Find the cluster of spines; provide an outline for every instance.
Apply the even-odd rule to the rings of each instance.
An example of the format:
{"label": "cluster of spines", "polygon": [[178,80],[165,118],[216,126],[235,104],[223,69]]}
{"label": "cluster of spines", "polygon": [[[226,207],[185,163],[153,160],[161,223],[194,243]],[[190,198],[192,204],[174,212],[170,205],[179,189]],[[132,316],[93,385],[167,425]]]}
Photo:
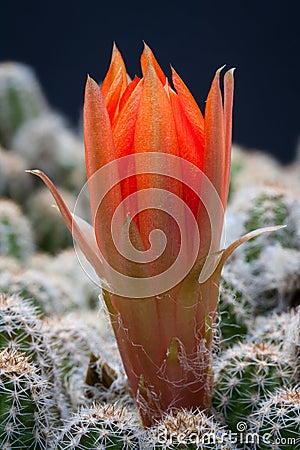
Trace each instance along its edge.
{"label": "cluster of spines", "polygon": [[0,389],[1,393],[0,410],[0,445],[1,449],[14,449],[21,448],[41,450],[46,448],[50,448],[52,439],[51,426],[55,424],[55,417],[50,416],[53,409],[53,401],[47,379],[42,376],[26,355],[12,348],[6,348],[0,352]]}
{"label": "cluster of spines", "polygon": [[256,448],[260,450],[294,450],[300,447],[300,386],[289,387],[281,388],[272,394],[268,396],[266,400],[260,403],[259,408],[256,413],[249,417],[252,432],[257,434],[259,438],[257,443]]}
{"label": "cluster of spines", "polygon": [[259,403],[266,398],[268,393],[274,391],[279,387],[289,385],[294,382],[295,368],[293,363],[285,355],[278,346],[270,343],[241,342],[226,351],[222,356],[217,367],[213,403],[217,411],[222,413],[228,426],[234,431],[238,422],[245,419],[258,408]]}
{"label": "cluster of spines", "polygon": [[37,368],[42,376],[48,380],[48,386],[51,390],[51,395],[54,400],[53,413],[57,417],[57,421],[68,416],[69,412],[69,399],[67,394],[63,389],[61,381],[60,371],[56,356],[49,345],[47,338],[43,328],[43,321],[38,317],[36,308],[34,308],[30,302],[16,295],[10,295],[0,294],[0,350],[7,348],[14,349],[26,355],[29,359]]}
{"label": "cluster of spines", "polygon": [[56,443],[56,450],[82,450],[93,449],[137,450],[140,449],[140,439],[141,427],[135,414],[123,407],[121,408],[114,404],[100,405],[96,404],[90,407],[81,407],[77,413],[70,419],[66,423]]}
{"label": "cluster of spines", "polygon": [[163,416],[162,420],[155,425],[145,431],[142,438],[142,448],[148,450],[152,449],[171,450],[193,450],[197,449],[204,450],[208,450],[212,449],[217,450],[236,450],[235,444],[230,442],[226,437],[229,433],[224,426],[213,418],[207,415],[202,411],[198,409],[193,411],[184,409],[171,411]]}

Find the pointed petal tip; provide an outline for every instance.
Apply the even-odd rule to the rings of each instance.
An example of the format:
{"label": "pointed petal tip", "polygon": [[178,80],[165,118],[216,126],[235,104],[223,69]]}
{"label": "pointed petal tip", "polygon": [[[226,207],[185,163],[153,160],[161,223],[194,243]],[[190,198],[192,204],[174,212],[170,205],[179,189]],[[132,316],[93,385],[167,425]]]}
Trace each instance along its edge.
{"label": "pointed petal tip", "polygon": [[26,173],[30,173],[35,175],[40,176],[43,172],[38,169],[29,169],[25,170]]}

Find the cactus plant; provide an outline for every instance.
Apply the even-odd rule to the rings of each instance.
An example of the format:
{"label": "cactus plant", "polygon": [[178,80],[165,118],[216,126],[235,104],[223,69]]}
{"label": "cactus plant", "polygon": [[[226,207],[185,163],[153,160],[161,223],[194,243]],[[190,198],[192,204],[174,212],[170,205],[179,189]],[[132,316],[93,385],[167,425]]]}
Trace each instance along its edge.
{"label": "cactus plant", "polygon": [[24,158],[11,152],[4,151],[0,146],[0,196],[3,197],[9,198],[22,204],[27,200],[32,191],[33,181],[25,172],[28,166]]}
{"label": "cactus plant", "polygon": [[0,255],[13,257],[22,261],[27,261],[32,254],[34,249],[33,235],[30,224],[27,218],[23,215],[21,210],[17,204],[10,200],[0,199]]}
{"label": "cactus plant", "polygon": [[277,184],[279,178],[281,179],[282,168],[278,162],[272,156],[257,150],[251,151],[245,149],[233,143],[232,150],[231,170],[230,191],[230,195],[229,200],[230,202],[236,193],[244,188],[255,185],[272,184]]}
{"label": "cactus plant", "polygon": [[83,407],[67,422],[59,437],[55,448],[58,450],[66,449],[71,450],[84,449],[102,449],[129,450],[140,449],[139,442],[139,435],[141,429],[135,414],[124,408],[120,408],[116,405],[107,404],[101,405],[96,404],[91,407]]}
{"label": "cactus plant", "polygon": [[[44,330],[50,345],[57,357],[64,389],[68,392],[74,407],[90,401],[90,398],[114,402],[119,395],[119,402],[129,403],[127,381],[116,345],[111,333],[107,318],[102,313],[95,316],[95,312],[79,314],[70,314],[59,317],[48,318],[45,322]],[[103,379],[105,369],[112,376],[111,383],[106,383],[108,379]]]}
{"label": "cactus plant", "polygon": [[178,411],[172,411],[168,414],[156,425],[147,430],[144,435],[142,442],[143,444],[141,448],[146,449],[156,449],[173,450],[177,449],[188,450],[200,449],[205,450],[211,449],[220,450],[228,450],[238,448],[226,438],[229,434],[224,427],[213,418],[206,415],[203,411],[199,410],[191,411],[182,409]]}
{"label": "cactus plant", "polygon": [[[72,236],[66,228],[62,219],[56,208],[53,205],[53,200],[47,189],[42,189],[32,196],[31,196],[26,209],[29,218],[35,231],[35,235],[36,243],[40,250],[43,250],[54,254],[63,249],[72,245]],[[64,190],[64,195],[68,204],[73,210],[74,204],[74,197],[68,192]]]}
{"label": "cactus plant", "polygon": [[47,104],[36,77],[31,68],[24,64],[13,62],[2,62],[0,65],[0,143],[5,147],[9,148],[13,137],[15,133],[21,125],[32,118],[36,117],[44,112],[47,108]]}
{"label": "cactus plant", "polygon": [[29,301],[23,299],[17,295],[10,295],[0,294],[0,351],[8,347],[23,353],[29,358],[29,362],[34,363],[42,377],[47,379],[51,387],[51,394],[55,402],[55,412],[58,419],[68,416],[69,412],[69,399],[67,394],[62,390],[61,378],[56,357],[48,343],[47,338],[43,330],[43,322],[38,316],[36,310]]}
{"label": "cactus plant", "polygon": [[[249,232],[255,229],[272,225],[287,225],[287,227],[277,232],[255,238],[250,241],[240,248],[234,256],[237,258],[242,255],[247,262],[252,262],[256,260],[267,246],[278,244],[283,248],[300,249],[299,229],[300,203],[297,193],[290,189],[263,185],[250,188],[248,187],[241,190],[235,195],[228,210],[228,215],[235,215],[236,221],[240,223],[240,230],[232,230],[237,233],[244,232]],[[236,236],[231,236],[232,241]]]}
{"label": "cactus plant", "polygon": [[[38,160],[39,167],[46,171],[59,183],[67,187],[68,183],[68,178],[76,166],[83,162],[83,145],[80,141],[67,126],[64,120],[60,115],[53,113],[47,113],[25,123],[18,131],[14,137],[11,147],[13,151],[22,156],[26,159],[29,168],[35,168]],[[85,181],[83,177],[82,183]]]}
{"label": "cactus plant", "polygon": [[300,447],[300,386],[288,387],[279,389],[271,395],[263,402],[259,405],[259,409],[248,419],[252,425],[252,429],[259,437],[258,442],[255,448],[261,450],[294,450]]}
{"label": "cactus plant", "polygon": [[15,349],[9,348],[0,351],[0,445],[1,449],[18,449],[23,448],[41,450],[50,447],[52,437],[51,430],[53,431],[52,425],[57,425],[54,417],[50,416],[54,406],[47,380],[39,374],[34,365],[29,362],[29,358]]}
{"label": "cactus plant", "polygon": [[228,271],[224,270],[223,273],[220,285],[219,308],[220,321],[219,325],[221,333],[221,337],[223,346],[231,345],[242,338],[243,336],[247,334],[249,327],[249,322],[253,314],[253,307],[250,299],[247,294],[247,290],[240,280],[236,280],[233,274]]}
{"label": "cactus plant", "polygon": [[294,367],[287,356],[275,345],[267,343],[244,342],[246,343],[239,343],[225,352],[220,359],[217,369],[213,403],[217,411],[222,413],[228,426],[235,431],[235,427],[239,420],[244,420],[258,408],[259,402],[265,399],[268,392],[272,392],[278,387],[288,385],[293,382],[294,371]]}
{"label": "cactus plant", "polygon": [[22,297],[29,298],[36,307],[41,315],[62,314],[71,310],[86,307],[80,296],[76,294],[71,287],[70,283],[66,282],[60,275],[50,275],[38,270],[24,269],[16,273],[12,273],[8,271],[3,271],[0,275],[0,291],[10,294],[14,294],[19,293]]}

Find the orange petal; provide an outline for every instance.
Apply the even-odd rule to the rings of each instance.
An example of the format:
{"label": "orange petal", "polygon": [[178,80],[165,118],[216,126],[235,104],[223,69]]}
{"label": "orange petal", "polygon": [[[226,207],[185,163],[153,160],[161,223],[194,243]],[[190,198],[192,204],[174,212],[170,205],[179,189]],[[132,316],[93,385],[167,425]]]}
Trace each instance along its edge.
{"label": "orange petal", "polygon": [[114,42],[111,61],[109,69],[105,78],[101,86],[101,91],[104,98],[105,99],[114,81],[120,70],[122,75],[122,93],[126,89],[127,83],[127,79],[126,68],[122,56]]}
{"label": "orange petal", "polygon": [[119,106],[119,111],[121,111],[137,85],[139,83],[140,79],[139,77],[135,75],[134,79],[128,85],[121,98]]}
{"label": "orange petal", "polygon": [[[162,84],[159,79],[154,68],[150,63],[144,78],[144,84],[141,97],[135,129],[134,144],[134,151],[138,153],[153,152],[168,153],[179,156],[179,150],[174,119],[169,99]],[[145,247],[148,248],[148,236],[153,229],[157,228],[165,231],[168,241],[172,239],[174,244],[173,251],[177,247],[178,241],[178,234],[174,226],[174,221],[161,211],[157,209],[144,210],[139,216],[139,227]],[[149,175],[140,175],[137,179],[137,186],[139,190],[153,188],[153,187],[161,189],[165,191],[171,191],[176,194],[181,198],[181,186],[166,177],[154,174]],[[164,252],[165,258],[162,258],[164,270],[172,257],[172,245]],[[151,203],[151,195],[155,195],[154,201],[158,200],[156,194],[149,193],[149,200]],[[157,172],[161,171],[161,166],[157,168]],[[156,167],[151,168],[156,171]],[[145,204],[141,204],[141,209]]]}
{"label": "orange petal", "polygon": [[[179,146],[180,157],[190,162],[198,167],[202,167],[203,152],[203,148],[197,139],[189,122],[183,111],[182,107],[177,95],[173,90],[169,88],[169,97],[173,112],[173,116],[175,121],[177,137]],[[199,198],[195,193],[185,187],[183,190],[183,200],[189,206],[196,217],[199,205]]]}
{"label": "orange petal", "polygon": [[[116,154],[117,158],[133,153],[133,144],[136,120],[142,92],[143,86],[143,80],[139,80],[137,77],[137,81],[132,82],[134,88],[128,97],[126,102],[124,102],[123,106],[115,120],[113,126],[113,136]],[[127,87],[131,89],[131,84]],[[127,91],[123,94],[126,95]]]}
{"label": "orange petal", "polygon": [[225,139],[225,170],[223,184],[223,201],[226,203],[228,195],[230,176],[231,152],[232,138],[232,115],[233,103],[234,81],[234,76],[233,78],[234,68],[225,73],[224,80],[224,117]]}
{"label": "orange petal", "polygon": [[100,168],[115,158],[115,152],[110,121],[103,97],[96,82],[89,77],[88,77],[85,90],[84,111],[84,137],[87,172],[87,177],[89,178]]}
{"label": "orange petal", "polygon": [[215,187],[222,201],[224,200],[224,195],[223,191],[225,167],[225,144],[224,121],[222,98],[219,82],[220,73],[221,69],[217,70],[208,95],[205,110],[205,128],[204,151],[203,170]]}
{"label": "orange petal", "polygon": [[115,78],[105,99],[105,102],[106,106],[110,119],[111,123],[112,123],[115,116],[118,111],[119,102],[121,97],[122,89],[122,79],[121,68],[119,72],[119,73]]}
{"label": "orange petal", "polygon": [[177,92],[179,101],[186,116],[191,125],[193,131],[199,142],[203,145],[204,133],[204,120],[201,112],[194,98],[189,90],[183,81],[179,76],[176,71],[172,68],[172,78],[175,88]]}
{"label": "orange petal", "polygon": [[[98,246],[101,250],[105,258],[112,263],[117,263],[118,257],[114,248],[111,235],[110,223],[113,215],[117,207],[121,202],[121,189],[119,184],[109,190],[111,180],[119,180],[119,175],[118,168],[115,164],[111,166],[108,176],[96,175],[99,169],[115,159],[115,151],[110,121],[104,102],[102,95],[96,83],[90,78],[88,78],[86,88],[84,108],[84,136],[88,182],[90,197],[91,214]],[[102,191],[107,193],[103,201],[100,198]]]}
{"label": "orange petal", "polygon": [[166,81],[166,77],[164,73],[158,63],[151,49],[144,42],[144,48],[143,52],[141,56],[141,65],[143,76],[145,77],[147,70],[148,64],[150,63],[152,67],[153,67],[155,71],[157,76],[163,85],[165,85]]}
{"label": "orange petal", "polygon": [[[128,89],[136,85],[134,89],[128,97],[122,108],[117,116],[113,125],[113,135],[117,158],[128,155],[134,152],[133,148],[135,127],[139,105],[143,87],[143,80],[136,79],[128,87]],[[129,177],[122,181],[121,184],[122,198],[124,199],[137,190],[136,183],[136,177]],[[131,197],[131,200],[126,203],[127,212],[133,213],[132,211],[136,210],[136,201]],[[135,219],[137,226],[138,224],[137,218]],[[127,89],[124,94],[125,96],[127,93]],[[131,164],[135,164],[134,163],[131,159]]]}
{"label": "orange petal", "polygon": [[135,133],[135,152],[164,152],[173,154],[179,156],[179,150],[173,113],[171,107],[170,102],[163,86],[160,82],[154,67],[149,63],[147,69],[144,79],[144,85],[140,102]]}

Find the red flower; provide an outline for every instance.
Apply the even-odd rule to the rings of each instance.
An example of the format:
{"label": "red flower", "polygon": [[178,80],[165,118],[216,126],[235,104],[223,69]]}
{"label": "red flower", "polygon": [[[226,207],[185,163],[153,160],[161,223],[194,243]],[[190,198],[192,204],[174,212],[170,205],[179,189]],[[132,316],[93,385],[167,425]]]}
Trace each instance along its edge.
{"label": "red flower", "polygon": [[[220,69],[216,72],[207,99],[204,117],[187,87],[177,73],[172,68],[172,88],[150,49],[146,46],[141,58],[142,77],[129,81],[123,60],[118,50],[114,46],[111,64],[101,88],[91,78],[87,79],[84,110],[84,139],[93,228],[77,217],[73,218],[51,181],[41,172],[33,171],[45,181],[52,192],[67,224],[85,255],[104,283],[103,292],[126,371],[145,425],[150,425],[164,413],[172,408],[209,408],[212,394],[211,342],[218,297],[218,284],[222,267],[226,259],[238,245],[257,234],[252,232],[224,251],[220,251],[220,241],[229,183],[233,92],[233,69],[224,75],[224,101],[219,87]],[[112,224],[117,211],[121,212],[113,225],[117,227],[116,240],[112,238]],[[168,273],[166,289],[160,274]],[[163,230],[167,243],[157,233],[156,229]],[[124,277],[118,282],[118,273],[123,273]],[[182,277],[181,266],[185,271]]]}

